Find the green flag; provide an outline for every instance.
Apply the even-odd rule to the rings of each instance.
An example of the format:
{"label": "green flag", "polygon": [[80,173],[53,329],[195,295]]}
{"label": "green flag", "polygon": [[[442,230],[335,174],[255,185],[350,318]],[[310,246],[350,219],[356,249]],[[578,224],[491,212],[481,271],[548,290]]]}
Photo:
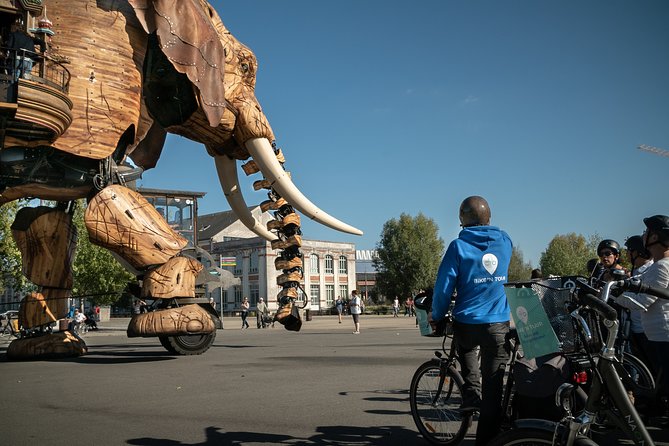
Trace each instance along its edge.
{"label": "green flag", "polygon": [[505,287],[507,298],[510,306],[513,319],[518,333],[525,357],[529,359],[560,351],[560,344],[556,335],[551,326],[549,319],[537,294],[532,288],[525,288]]}

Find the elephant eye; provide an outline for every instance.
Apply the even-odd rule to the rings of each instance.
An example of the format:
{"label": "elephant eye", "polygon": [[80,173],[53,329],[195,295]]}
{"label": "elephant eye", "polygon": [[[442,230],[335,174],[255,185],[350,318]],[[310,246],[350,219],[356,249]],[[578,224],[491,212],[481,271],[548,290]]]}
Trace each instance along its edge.
{"label": "elephant eye", "polygon": [[242,64],[241,62],[241,69],[243,73],[248,73],[250,69],[250,67],[248,63],[247,62],[243,62]]}

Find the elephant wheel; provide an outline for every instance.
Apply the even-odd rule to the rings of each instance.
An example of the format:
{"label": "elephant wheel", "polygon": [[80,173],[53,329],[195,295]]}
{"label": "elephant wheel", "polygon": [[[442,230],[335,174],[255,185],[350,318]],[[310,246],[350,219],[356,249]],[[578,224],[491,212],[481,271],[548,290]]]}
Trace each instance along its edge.
{"label": "elephant wheel", "polygon": [[163,347],[170,353],[184,355],[198,355],[203,353],[208,350],[215,340],[216,335],[216,331],[209,334],[170,336],[160,336],[159,339]]}

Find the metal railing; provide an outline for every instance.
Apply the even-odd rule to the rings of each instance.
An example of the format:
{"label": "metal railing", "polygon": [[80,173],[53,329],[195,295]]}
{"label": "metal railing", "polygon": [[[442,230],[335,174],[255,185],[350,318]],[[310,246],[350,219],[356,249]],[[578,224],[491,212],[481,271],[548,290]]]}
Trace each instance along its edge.
{"label": "metal railing", "polygon": [[18,50],[4,47],[0,47],[0,73],[4,74],[6,79],[8,78],[13,81],[18,81],[19,77],[42,83],[59,90],[66,94],[69,92],[70,73],[64,65],[49,56],[26,50]]}

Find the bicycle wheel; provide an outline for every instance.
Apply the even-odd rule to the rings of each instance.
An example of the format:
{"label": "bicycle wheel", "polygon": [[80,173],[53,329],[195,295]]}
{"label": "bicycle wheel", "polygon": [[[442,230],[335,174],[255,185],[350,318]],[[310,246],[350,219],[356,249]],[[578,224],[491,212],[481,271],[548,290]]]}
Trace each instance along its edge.
{"label": "bicycle wheel", "polygon": [[655,388],[655,382],[651,372],[645,364],[640,359],[629,353],[625,353],[622,358],[621,363],[626,373],[620,373],[626,386],[630,385],[635,396],[646,396],[654,394]]}
{"label": "bicycle wheel", "polygon": [[[487,446],[530,446],[553,445],[554,433],[551,431],[538,429],[538,428],[521,427],[509,430],[502,433],[493,439]],[[597,443],[586,437],[577,437],[574,442],[574,446],[597,446]]]}
{"label": "bicycle wheel", "polygon": [[472,412],[463,412],[459,409],[462,402],[462,389],[464,382],[460,374],[453,368],[447,368],[442,391],[435,403],[435,396],[441,379],[439,363],[433,360],[422,364],[417,370],[412,378],[410,390],[410,406],[413,419],[420,433],[429,443],[437,445],[454,445],[462,442],[471,424]]}

